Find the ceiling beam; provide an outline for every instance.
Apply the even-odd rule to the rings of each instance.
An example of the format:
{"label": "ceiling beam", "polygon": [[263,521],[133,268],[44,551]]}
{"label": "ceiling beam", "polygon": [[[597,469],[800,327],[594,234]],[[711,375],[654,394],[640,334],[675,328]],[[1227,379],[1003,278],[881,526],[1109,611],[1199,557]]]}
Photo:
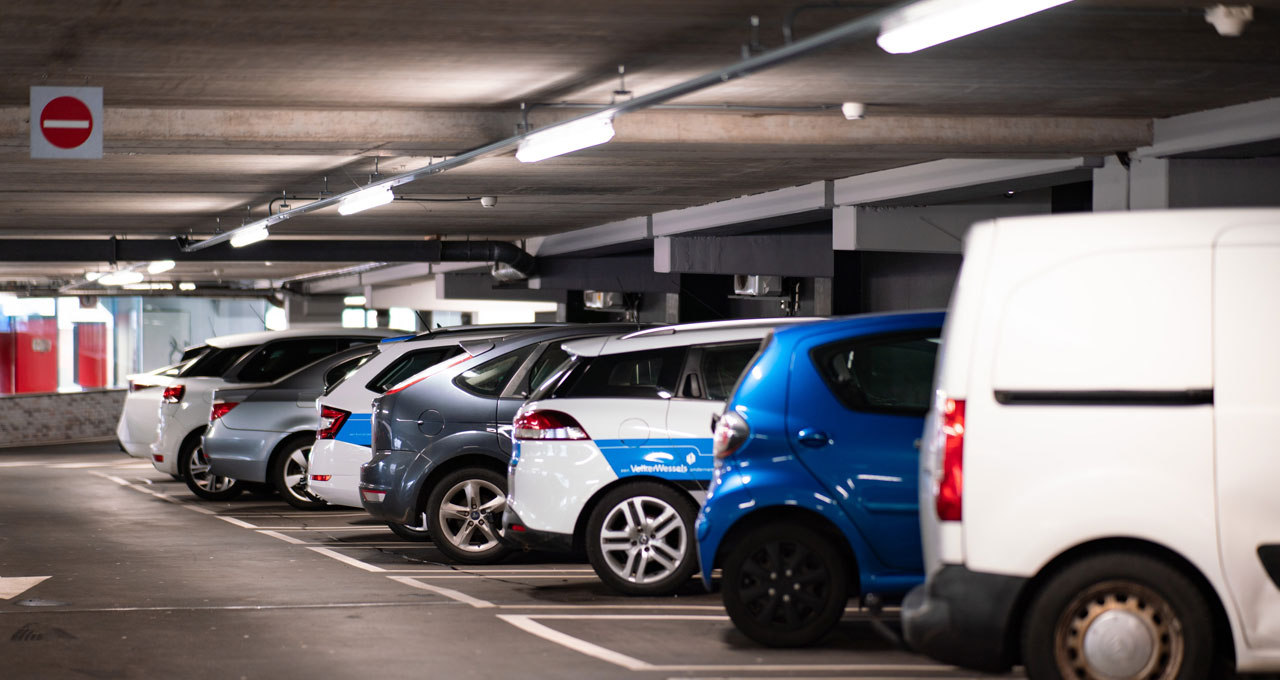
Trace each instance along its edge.
{"label": "ceiling beam", "polygon": [[[173,260],[179,262],[350,262],[356,261],[379,262],[440,262],[444,251],[465,243],[460,241],[352,240],[290,240],[274,239],[239,248],[221,244],[201,251],[183,252],[178,240],[58,239],[2,239],[0,249],[7,261],[28,262],[144,262],[160,260]],[[487,262],[481,242],[471,242],[475,247],[475,262]]]}
{"label": "ceiling beam", "polygon": [[1248,103],[1154,120],[1152,145],[1137,149],[1134,157],[1164,157],[1272,140],[1280,138],[1280,98],[1272,98]]}

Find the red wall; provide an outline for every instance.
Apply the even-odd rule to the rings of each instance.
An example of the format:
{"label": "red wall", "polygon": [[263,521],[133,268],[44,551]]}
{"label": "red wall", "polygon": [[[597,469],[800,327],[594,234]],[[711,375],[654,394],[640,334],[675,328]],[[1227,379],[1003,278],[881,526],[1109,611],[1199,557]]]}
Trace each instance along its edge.
{"label": "red wall", "polygon": [[56,319],[51,317],[34,317],[23,320],[15,318],[13,323],[15,351],[15,393],[54,392],[58,386],[58,358],[57,347],[58,331]]}
{"label": "red wall", "polygon": [[0,316],[0,395],[14,393],[15,345],[15,340],[9,317]]}
{"label": "red wall", "polygon": [[100,322],[83,322],[74,324],[75,352],[75,381],[83,388],[98,388],[107,386],[107,324]]}

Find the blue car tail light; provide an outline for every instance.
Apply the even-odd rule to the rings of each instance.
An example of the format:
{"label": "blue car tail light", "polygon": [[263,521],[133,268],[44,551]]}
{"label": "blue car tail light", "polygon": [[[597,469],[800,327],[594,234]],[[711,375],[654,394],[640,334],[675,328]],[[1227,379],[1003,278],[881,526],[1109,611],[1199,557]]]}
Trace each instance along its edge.
{"label": "blue car tail light", "polygon": [[721,416],[717,422],[713,440],[713,454],[716,466],[722,465],[725,458],[729,457],[737,451],[746,443],[750,436],[750,428],[745,419],[736,412],[728,411]]}

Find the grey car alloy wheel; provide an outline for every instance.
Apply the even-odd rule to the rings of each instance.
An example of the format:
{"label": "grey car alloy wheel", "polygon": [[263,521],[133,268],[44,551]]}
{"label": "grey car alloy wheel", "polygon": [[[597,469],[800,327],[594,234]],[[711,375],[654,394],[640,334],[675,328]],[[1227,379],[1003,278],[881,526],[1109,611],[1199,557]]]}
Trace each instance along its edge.
{"label": "grey car alloy wheel", "polygon": [[440,534],[436,537],[445,540],[459,550],[469,553],[480,553],[491,549],[499,543],[492,518],[500,517],[505,507],[505,494],[498,486],[481,479],[466,479],[449,488],[444,495],[440,510],[441,523],[436,528]]}
{"label": "grey car alloy wheel", "polygon": [[214,475],[210,469],[210,464],[202,445],[198,444],[190,449],[188,465],[188,470],[191,481],[201,490],[211,494],[216,494],[228,491],[237,483],[236,479]]}

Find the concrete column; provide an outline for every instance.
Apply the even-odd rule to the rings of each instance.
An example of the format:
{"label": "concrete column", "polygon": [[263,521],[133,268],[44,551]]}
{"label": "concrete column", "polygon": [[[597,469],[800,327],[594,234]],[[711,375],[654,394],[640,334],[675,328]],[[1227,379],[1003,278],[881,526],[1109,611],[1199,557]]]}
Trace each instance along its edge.
{"label": "concrete column", "polygon": [[290,327],[302,325],[324,325],[333,326],[340,325],[342,312],[345,307],[343,300],[344,295],[310,295],[306,296],[290,295],[285,300],[286,316]]}
{"label": "concrete column", "polygon": [[1110,156],[1105,159],[1103,167],[1095,169],[1093,173],[1093,211],[1097,212],[1108,211],[1121,211],[1129,209],[1129,169],[1115,156]]}
{"label": "concrete column", "polygon": [[1164,158],[1138,158],[1132,160],[1129,170],[1129,210],[1154,210],[1167,209],[1169,205],[1169,160]]}

